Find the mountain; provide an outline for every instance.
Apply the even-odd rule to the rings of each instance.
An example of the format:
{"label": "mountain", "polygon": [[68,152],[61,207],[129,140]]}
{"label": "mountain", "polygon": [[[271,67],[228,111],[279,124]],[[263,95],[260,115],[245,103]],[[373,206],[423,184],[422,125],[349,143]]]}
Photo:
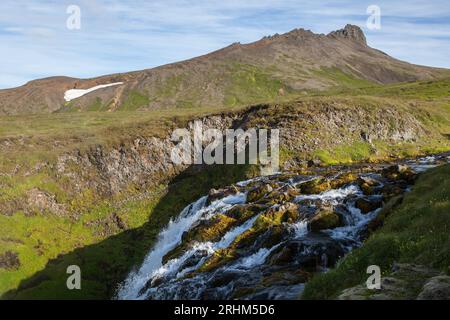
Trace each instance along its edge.
{"label": "mountain", "polygon": [[[226,107],[274,100],[281,96],[313,90],[322,90],[337,86],[344,87],[359,87],[367,85],[435,79],[446,73],[447,70],[414,65],[395,59],[380,51],[368,46],[363,32],[358,26],[348,25],[343,29],[326,34],[315,34],[308,30],[296,29],[284,34],[265,37],[256,42],[248,44],[235,43],[222,49],[193,59],[146,70],[127,73],[110,75],[89,79],[79,79],[64,77],[54,77],[32,81],[19,88],[0,90],[0,114],[42,113],[86,110],[105,111],[191,107]],[[120,83],[109,87],[98,89],[70,101],[64,99],[66,91],[72,89],[89,89],[95,86]]]}

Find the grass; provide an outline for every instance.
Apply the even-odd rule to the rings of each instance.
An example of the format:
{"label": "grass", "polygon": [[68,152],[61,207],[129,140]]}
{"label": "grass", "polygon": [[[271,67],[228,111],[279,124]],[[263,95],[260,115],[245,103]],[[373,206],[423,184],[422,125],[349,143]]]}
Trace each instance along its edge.
{"label": "grass", "polygon": [[443,271],[450,275],[450,253],[448,249],[450,245],[450,165],[446,165],[431,170],[421,175],[411,192],[406,195],[403,203],[388,216],[383,227],[377,231],[366,241],[362,247],[353,251],[339,262],[336,268],[326,273],[315,276],[306,286],[302,298],[307,299],[329,299],[336,298],[342,290],[363,283],[367,278],[366,270],[369,265],[379,265],[384,275],[389,274],[394,262],[419,264]]}
{"label": "grass", "polygon": [[330,80],[334,83],[336,87],[354,90],[363,87],[368,87],[375,88],[379,87],[372,82],[367,80],[358,78],[352,74],[346,73],[337,68],[329,68],[323,67],[319,70],[314,70],[313,73],[316,77],[323,78]]}
{"label": "grass", "polygon": [[281,80],[273,78],[270,74],[258,67],[246,64],[231,63],[228,65],[230,77],[229,83],[226,85],[224,103],[227,106],[232,106],[253,104],[261,102],[274,101],[280,96],[279,90],[283,88],[284,94],[289,94],[290,90],[283,84]]}
{"label": "grass", "polygon": [[369,160],[373,156],[375,152],[373,147],[369,143],[361,142],[356,142],[350,145],[343,145],[330,150],[317,150],[314,156],[321,160],[322,163],[326,165],[333,165],[345,163],[360,162]]}
{"label": "grass", "polygon": [[150,98],[146,95],[136,91],[131,91],[127,96],[126,100],[123,103],[119,108],[118,110],[121,111],[133,111],[137,110],[142,107],[146,107],[149,103],[150,102]]}
{"label": "grass", "polygon": [[[188,170],[166,185],[162,185],[153,190],[146,199],[130,200],[117,207],[114,201],[104,201],[100,204],[94,205],[76,221],[44,214],[28,217],[21,213],[17,213],[12,216],[0,215],[1,237],[0,254],[10,250],[18,253],[21,265],[17,271],[0,270],[0,294],[5,294],[4,298],[32,299],[38,298],[69,299],[107,299],[112,296],[118,283],[122,281],[131,268],[139,265],[161,229],[187,205],[206,193],[212,187],[219,188],[253,176],[258,172],[251,166],[214,166],[200,171],[195,168]],[[82,271],[82,291],[68,291],[64,284],[67,278],[66,267],[72,264],[79,265]],[[128,231],[120,230],[116,226],[103,222],[109,222],[112,214],[116,214],[127,226]],[[108,232],[101,232],[106,227]]]}

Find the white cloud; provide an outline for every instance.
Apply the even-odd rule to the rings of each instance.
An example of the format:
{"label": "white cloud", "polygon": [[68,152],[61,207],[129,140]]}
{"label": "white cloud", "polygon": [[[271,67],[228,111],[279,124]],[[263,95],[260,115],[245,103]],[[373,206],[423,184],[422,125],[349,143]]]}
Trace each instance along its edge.
{"label": "white cloud", "polygon": [[350,23],[365,26],[367,5],[378,4],[382,12],[382,29],[378,31],[366,30],[369,44],[392,55],[411,62],[437,66],[450,67],[450,62],[447,57],[450,44],[450,2],[446,0],[414,0],[409,2],[380,0],[372,1],[329,0],[320,2],[311,0],[250,0],[246,1],[230,0],[131,0],[127,1],[111,0],[78,0],[82,15],[82,30],[66,30],[66,8],[73,0],[31,0],[24,2],[12,0],[2,0],[0,6],[0,41],[7,45],[0,51],[1,87],[16,86],[34,78],[55,75],[65,75],[79,77],[88,77],[147,68],[196,56],[222,47],[236,41],[245,42],[255,41],[265,35],[285,32],[294,28],[303,27],[317,32],[326,33]]}

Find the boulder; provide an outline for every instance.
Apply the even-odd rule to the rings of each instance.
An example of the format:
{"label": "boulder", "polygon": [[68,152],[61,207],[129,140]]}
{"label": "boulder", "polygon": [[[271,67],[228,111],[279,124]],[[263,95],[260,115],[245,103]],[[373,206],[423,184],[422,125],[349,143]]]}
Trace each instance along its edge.
{"label": "boulder", "polygon": [[375,193],[375,189],[381,186],[381,183],[375,179],[370,177],[362,176],[355,180],[365,195],[372,195]]}
{"label": "boulder", "polygon": [[213,201],[224,198],[230,195],[236,194],[240,191],[239,190],[236,186],[233,185],[233,186],[223,189],[216,190],[214,188],[210,190],[208,195],[207,202],[208,205],[212,203]]}
{"label": "boulder", "polygon": [[309,222],[309,226],[311,230],[311,231],[316,232],[320,231],[320,230],[331,229],[341,226],[341,220],[338,214],[333,211],[334,210],[328,209],[322,209],[322,210],[315,214],[311,220]]}
{"label": "boulder", "polygon": [[406,165],[394,165],[383,169],[382,171],[382,175],[387,178],[393,180],[404,180],[408,182],[409,183],[413,183],[417,175],[416,174],[411,168]]}
{"label": "boulder", "polygon": [[381,207],[383,203],[381,199],[372,199],[362,198],[358,198],[355,202],[355,207],[359,209],[361,213],[366,214],[375,210]]}
{"label": "boulder", "polygon": [[426,282],[417,298],[419,300],[450,300],[450,276],[446,275],[440,275],[430,279]]}
{"label": "boulder", "polygon": [[332,189],[337,189],[342,187],[346,185],[355,181],[358,177],[357,175],[351,172],[347,172],[340,175],[334,179],[330,181],[330,185]]}
{"label": "boulder", "polygon": [[163,263],[180,256],[191,247],[192,243],[199,242],[204,242],[209,241],[214,242],[218,241],[232,228],[237,225],[237,220],[224,214],[217,214],[212,218],[208,220],[203,220],[195,227],[186,232],[182,236],[182,243],[166,254],[163,258]]}
{"label": "boulder", "polygon": [[318,178],[303,183],[299,185],[300,192],[303,194],[318,194],[328,190],[331,189],[331,185],[330,185],[329,181],[323,178]]}
{"label": "boulder", "polygon": [[273,187],[269,184],[263,184],[261,185],[256,187],[249,191],[247,195],[247,203],[251,203],[255,202],[259,200],[269,193],[273,191]]}

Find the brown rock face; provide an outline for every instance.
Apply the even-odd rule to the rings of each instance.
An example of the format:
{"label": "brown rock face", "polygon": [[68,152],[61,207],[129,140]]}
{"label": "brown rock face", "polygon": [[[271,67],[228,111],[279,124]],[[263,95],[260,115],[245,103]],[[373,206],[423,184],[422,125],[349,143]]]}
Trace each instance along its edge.
{"label": "brown rock face", "polygon": [[3,254],[0,255],[0,269],[13,270],[17,270],[20,266],[20,261],[17,253],[15,253],[11,251],[8,251]]}
{"label": "brown rock face", "polygon": [[329,36],[347,39],[355,41],[364,45],[367,45],[366,37],[360,27],[354,25],[348,24],[347,24],[344,29],[341,29],[333,32],[329,34]]}

